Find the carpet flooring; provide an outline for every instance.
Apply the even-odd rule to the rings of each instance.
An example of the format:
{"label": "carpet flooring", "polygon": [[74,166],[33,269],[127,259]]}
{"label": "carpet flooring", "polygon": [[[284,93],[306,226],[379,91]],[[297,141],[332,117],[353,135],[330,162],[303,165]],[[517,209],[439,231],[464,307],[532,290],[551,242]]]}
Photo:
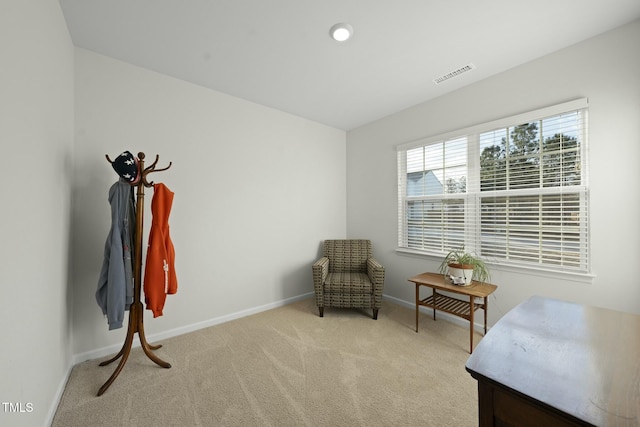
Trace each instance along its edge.
{"label": "carpet flooring", "polygon": [[[376,320],[372,320],[370,312],[356,309],[325,309],[325,316],[320,318],[312,298],[267,311],[165,340],[155,354],[172,365],[170,369],[160,368],[145,356],[140,348],[133,349],[125,367],[110,388],[99,398],[95,393],[114,371],[117,361],[106,367],[98,367],[99,360],[88,361],[74,366],[54,418],[53,427],[146,426],[421,426],[478,426],[477,384],[465,370],[469,340],[468,329],[444,320],[434,321],[431,316],[420,314],[420,333],[415,332],[415,311],[385,300]],[[482,338],[476,334],[474,345]]]}

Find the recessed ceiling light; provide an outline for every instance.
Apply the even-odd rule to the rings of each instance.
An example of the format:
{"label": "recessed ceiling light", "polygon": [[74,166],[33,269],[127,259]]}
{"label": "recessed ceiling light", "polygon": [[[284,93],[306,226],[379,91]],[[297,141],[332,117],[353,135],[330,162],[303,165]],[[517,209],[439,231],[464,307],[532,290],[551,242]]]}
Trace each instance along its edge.
{"label": "recessed ceiling light", "polygon": [[353,32],[353,28],[351,25],[343,23],[339,23],[332,26],[330,30],[330,34],[333,39],[337,41],[342,42],[348,40],[352,36]]}

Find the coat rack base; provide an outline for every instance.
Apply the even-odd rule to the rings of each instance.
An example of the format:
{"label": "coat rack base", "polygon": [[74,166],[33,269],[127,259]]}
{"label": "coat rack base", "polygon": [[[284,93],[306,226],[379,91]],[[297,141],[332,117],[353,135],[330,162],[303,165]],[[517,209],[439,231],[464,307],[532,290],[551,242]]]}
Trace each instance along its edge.
{"label": "coat rack base", "polygon": [[143,307],[141,302],[137,301],[132,304],[130,308],[128,329],[126,338],[122,348],[115,356],[108,360],[101,362],[98,366],[107,366],[120,358],[120,362],[110,377],[98,391],[97,396],[101,396],[110,386],[115,380],[125,365],[131,350],[135,333],[138,333],[138,337],[140,341],[141,347],[148,358],[161,367],[166,369],[171,368],[171,364],[161,359],[152,352],[162,347],[162,345],[153,345],[148,343],[144,334],[143,319]]}

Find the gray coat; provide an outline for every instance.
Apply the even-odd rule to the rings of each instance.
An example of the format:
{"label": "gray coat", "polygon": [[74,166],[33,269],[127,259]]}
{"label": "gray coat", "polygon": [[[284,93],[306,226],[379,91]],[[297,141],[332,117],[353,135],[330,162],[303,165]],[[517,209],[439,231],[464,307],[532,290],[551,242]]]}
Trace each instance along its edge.
{"label": "gray coat", "polygon": [[128,309],[133,301],[133,287],[134,283],[132,258],[134,257],[135,209],[133,187],[122,179],[113,184],[109,191],[109,202],[111,206],[111,227],[105,243],[104,258],[95,296],[98,304],[108,319],[109,330],[117,329],[122,327],[124,316],[124,311]]}

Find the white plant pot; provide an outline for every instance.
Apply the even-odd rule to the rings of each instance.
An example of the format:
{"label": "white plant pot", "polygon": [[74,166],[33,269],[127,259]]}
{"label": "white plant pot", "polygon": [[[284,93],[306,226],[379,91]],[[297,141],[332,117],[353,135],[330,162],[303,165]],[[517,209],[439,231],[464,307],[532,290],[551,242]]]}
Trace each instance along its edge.
{"label": "white plant pot", "polygon": [[458,264],[448,265],[449,270],[449,274],[454,277],[460,278],[464,278],[464,285],[459,286],[466,286],[470,285],[472,280],[473,274],[473,268],[467,269],[469,268],[460,268],[464,266]]}

